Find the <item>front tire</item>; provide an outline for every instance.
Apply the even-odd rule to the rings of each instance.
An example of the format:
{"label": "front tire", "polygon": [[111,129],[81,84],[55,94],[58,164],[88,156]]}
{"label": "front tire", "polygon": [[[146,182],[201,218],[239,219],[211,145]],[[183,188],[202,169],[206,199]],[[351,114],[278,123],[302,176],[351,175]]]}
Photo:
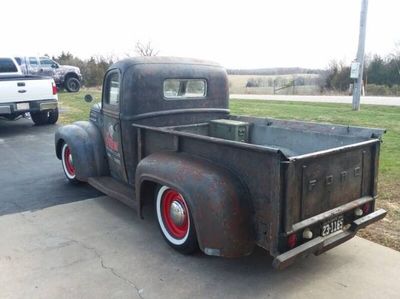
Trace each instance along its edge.
{"label": "front tire", "polygon": [[67,143],[62,144],[61,160],[64,173],[70,183],[76,183],[80,182],[76,179],[76,172],[75,168],[73,164],[73,160],[71,150]]}
{"label": "front tire", "polygon": [[65,82],[65,89],[69,92],[77,92],[79,91],[81,86],[80,82],[77,78],[73,77],[68,77],[66,81]]}
{"label": "front tire", "polygon": [[183,254],[190,254],[194,252],[198,249],[198,243],[194,224],[188,204],[180,193],[173,189],[163,185],[158,191],[156,195],[156,211],[159,227],[164,238],[171,247]]}

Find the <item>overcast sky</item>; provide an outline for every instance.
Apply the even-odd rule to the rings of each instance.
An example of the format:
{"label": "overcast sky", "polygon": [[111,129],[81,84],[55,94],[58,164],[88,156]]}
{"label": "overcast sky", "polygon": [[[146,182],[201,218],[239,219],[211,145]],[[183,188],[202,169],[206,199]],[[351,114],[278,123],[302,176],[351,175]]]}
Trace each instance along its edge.
{"label": "overcast sky", "polygon": [[[68,51],[83,58],[95,55],[122,57],[127,53],[134,55],[134,44],[139,40],[144,42],[151,41],[163,56],[181,56],[208,59],[218,62],[226,67],[236,68],[287,67],[291,66],[325,68],[331,59],[342,59],[349,63],[355,56],[357,48],[361,0],[259,0],[233,1],[145,0],[141,1],[129,0],[96,1],[74,0],[61,1],[41,0],[20,1],[10,0],[2,0],[0,17],[0,53],[11,55],[55,55],[63,51]],[[400,0],[369,0],[366,52],[385,55],[394,51],[396,42],[400,42]]]}

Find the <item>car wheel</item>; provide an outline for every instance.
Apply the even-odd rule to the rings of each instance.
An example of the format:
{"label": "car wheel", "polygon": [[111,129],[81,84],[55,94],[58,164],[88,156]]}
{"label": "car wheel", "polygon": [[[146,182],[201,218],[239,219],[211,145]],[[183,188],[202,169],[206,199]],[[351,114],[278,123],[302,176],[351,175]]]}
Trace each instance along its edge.
{"label": "car wheel", "polygon": [[164,238],[171,247],[184,254],[190,254],[194,252],[198,249],[198,243],[194,224],[189,207],[183,196],[175,190],[166,186],[162,186],[158,191],[156,195],[156,211],[159,227]]}
{"label": "car wheel", "polygon": [[76,183],[80,182],[76,179],[76,172],[75,168],[73,164],[73,160],[71,150],[67,143],[64,143],[62,147],[61,157],[62,165],[65,175],[70,182],[72,183]]}
{"label": "car wheel", "polygon": [[30,113],[32,120],[33,121],[35,125],[43,125],[48,124],[49,116],[49,112],[47,111],[42,111],[40,112],[32,112]]}
{"label": "car wheel", "polygon": [[49,111],[48,116],[48,124],[54,124],[58,121],[59,115],[59,111],[57,107],[56,109]]}
{"label": "car wheel", "polygon": [[79,79],[72,77],[67,78],[67,79],[65,83],[65,87],[68,92],[78,92],[80,89],[80,84],[81,86]]}

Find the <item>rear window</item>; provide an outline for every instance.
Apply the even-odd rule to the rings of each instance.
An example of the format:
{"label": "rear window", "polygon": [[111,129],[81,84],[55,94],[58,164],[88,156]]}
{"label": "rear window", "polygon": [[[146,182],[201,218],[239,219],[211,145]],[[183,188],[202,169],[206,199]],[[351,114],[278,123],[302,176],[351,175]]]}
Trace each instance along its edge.
{"label": "rear window", "polygon": [[164,97],[167,99],[185,99],[202,98],[206,98],[207,89],[207,85],[206,80],[202,79],[168,79],[164,81],[163,88]]}
{"label": "rear window", "polygon": [[13,73],[18,71],[17,68],[12,59],[6,58],[0,58],[0,73]]}

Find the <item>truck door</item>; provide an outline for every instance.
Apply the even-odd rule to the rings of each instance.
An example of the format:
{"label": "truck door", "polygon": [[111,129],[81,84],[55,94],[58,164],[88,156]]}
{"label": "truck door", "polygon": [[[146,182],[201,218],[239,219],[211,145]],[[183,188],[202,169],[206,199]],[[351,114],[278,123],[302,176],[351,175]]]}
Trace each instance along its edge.
{"label": "truck door", "polygon": [[40,64],[39,71],[38,75],[53,77],[54,73],[54,61],[46,57],[41,57],[39,58]]}
{"label": "truck door", "polygon": [[28,74],[35,75],[39,75],[39,63],[37,58],[35,57],[29,57],[26,62],[27,62],[27,66]]}
{"label": "truck door", "polygon": [[103,115],[103,123],[102,130],[111,176],[121,181],[127,181],[124,163],[121,139],[120,112],[120,88],[121,76],[119,70],[115,69],[109,71],[106,75],[104,80],[102,113]]}

